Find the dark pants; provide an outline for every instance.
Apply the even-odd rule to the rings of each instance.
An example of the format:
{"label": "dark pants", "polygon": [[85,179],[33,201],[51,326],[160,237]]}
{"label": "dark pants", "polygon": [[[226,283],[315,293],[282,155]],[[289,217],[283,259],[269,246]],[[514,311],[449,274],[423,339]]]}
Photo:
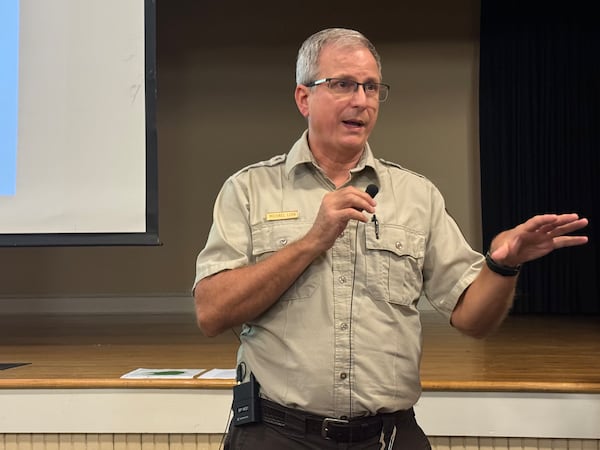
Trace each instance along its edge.
{"label": "dark pants", "polygon": [[379,434],[359,442],[340,442],[322,437],[318,432],[308,430],[303,424],[303,413],[295,410],[290,410],[279,406],[287,411],[286,419],[273,421],[268,418],[260,423],[243,425],[237,427],[232,425],[226,438],[224,450],[318,450],[322,449],[349,450],[431,450],[430,443],[422,430],[416,422],[412,409],[401,414],[386,414],[382,416],[383,427]]}

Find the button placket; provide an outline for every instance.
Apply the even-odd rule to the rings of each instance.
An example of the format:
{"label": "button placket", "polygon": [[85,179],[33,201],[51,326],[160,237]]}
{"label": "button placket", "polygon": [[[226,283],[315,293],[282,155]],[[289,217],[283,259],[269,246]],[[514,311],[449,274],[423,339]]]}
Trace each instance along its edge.
{"label": "button placket", "polygon": [[333,293],[332,304],[334,316],[334,320],[337,325],[334,330],[334,371],[338,375],[333,387],[334,410],[339,411],[347,410],[349,402],[348,382],[349,378],[350,342],[351,338],[349,332],[350,310],[349,306],[352,294],[353,258],[352,240],[353,230],[345,230],[339,234],[331,250],[333,282]]}

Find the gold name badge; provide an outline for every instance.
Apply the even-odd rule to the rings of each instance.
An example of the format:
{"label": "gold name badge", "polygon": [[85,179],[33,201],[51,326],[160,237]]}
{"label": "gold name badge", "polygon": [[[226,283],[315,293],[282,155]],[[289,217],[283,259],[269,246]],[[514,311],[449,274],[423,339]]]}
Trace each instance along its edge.
{"label": "gold name badge", "polygon": [[275,212],[267,213],[266,216],[266,220],[268,221],[285,220],[296,219],[300,216],[298,211],[283,211],[281,212]]}

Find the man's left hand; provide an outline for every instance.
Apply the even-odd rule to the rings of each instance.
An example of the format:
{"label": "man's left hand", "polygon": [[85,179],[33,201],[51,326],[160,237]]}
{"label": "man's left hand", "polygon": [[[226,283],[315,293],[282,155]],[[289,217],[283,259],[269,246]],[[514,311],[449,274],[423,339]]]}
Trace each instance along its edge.
{"label": "man's left hand", "polygon": [[567,236],[567,234],[583,228],[588,224],[587,218],[581,218],[576,214],[546,214],[533,217],[512,229],[502,232],[494,238],[490,247],[490,254],[493,260],[507,266],[517,266],[521,264],[544,256],[558,248],[581,245],[588,242],[587,236]]}

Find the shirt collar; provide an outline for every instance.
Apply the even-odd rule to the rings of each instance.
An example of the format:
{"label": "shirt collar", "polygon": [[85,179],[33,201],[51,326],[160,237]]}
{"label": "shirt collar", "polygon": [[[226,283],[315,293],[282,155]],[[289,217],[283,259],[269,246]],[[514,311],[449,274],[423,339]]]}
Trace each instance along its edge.
{"label": "shirt collar", "polygon": [[[286,161],[286,174],[288,178],[290,177],[292,172],[296,167],[307,164],[311,164],[317,167],[317,162],[316,162],[308,144],[308,130],[305,130],[299,139],[294,144],[288,154]],[[375,163],[373,154],[367,141],[362,155],[356,167],[350,170],[352,173],[359,172],[368,167],[375,169]]]}

